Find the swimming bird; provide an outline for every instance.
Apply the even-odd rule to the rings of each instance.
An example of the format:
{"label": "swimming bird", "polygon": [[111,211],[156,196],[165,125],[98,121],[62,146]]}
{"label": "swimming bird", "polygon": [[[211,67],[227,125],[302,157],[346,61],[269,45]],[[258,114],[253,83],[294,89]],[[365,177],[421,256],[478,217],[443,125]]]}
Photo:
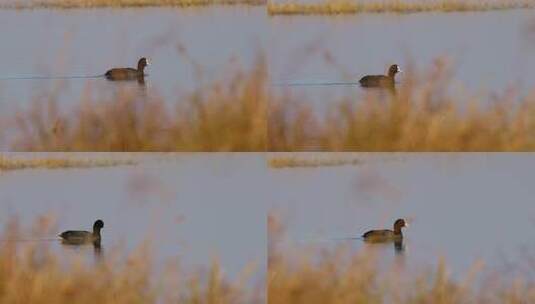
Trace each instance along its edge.
{"label": "swimming bird", "polygon": [[77,245],[94,243],[92,244],[100,244],[101,236],[100,230],[104,227],[104,222],[99,219],[94,222],[93,228],[93,232],[85,231],[73,230],[65,231],[58,236],[61,237],[63,243],[68,244]]}
{"label": "swimming bird", "polygon": [[402,228],[404,227],[408,227],[408,225],[404,219],[397,219],[394,223],[393,230],[383,229],[385,230],[372,230],[368,231],[362,235],[363,241],[372,242],[383,242],[400,241],[403,239]]}
{"label": "swimming bird", "polygon": [[141,80],[145,77],[144,71],[145,67],[149,65],[149,61],[144,57],[138,60],[137,69],[131,68],[113,68],[109,70],[104,74],[107,79],[112,81],[123,80]]}
{"label": "swimming bird", "polygon": [[394,64],[389,67],[387,75],[367,75],[361,78],[359,82],[362,87],[369,87],[390,88],[394,88],[395,84],[395,75],[402,71],[397,64]]}

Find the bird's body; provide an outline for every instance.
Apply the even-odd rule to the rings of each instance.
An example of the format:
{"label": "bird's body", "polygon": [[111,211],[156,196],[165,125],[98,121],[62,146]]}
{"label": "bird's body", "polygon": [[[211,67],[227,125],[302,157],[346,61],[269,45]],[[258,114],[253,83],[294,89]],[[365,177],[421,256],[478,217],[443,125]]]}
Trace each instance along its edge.
{"label": "bird's body", "polygon": [[391,230],[386,229],[382,230],[371,230],[363,234],[362,236],[366,241],[373,242],[377,242],[396,241],[394,240],[402,239],[403,236],[401,234],[397,235]]}
{"label": "bird's body", "polygon": [[367,75],[361,78],[359,82],[362,87],[371,88],[375,87],[378,88],[395,88],[395,75],[402,71],[397,64],[390,66],[387,75]]}
{"label": "bird's body", "polygon": [[394,80],[395,79],[384,75],[368,75],[363,77],[362,77],[359,82],[360,83],[362,87],[391,87],[395,85]]}
{"label": "bird's body", "polygon": [[138,65],[137,69],[133,68],[113,68],[107,71],[104,75],[109,80],[115,81],[134,80],[138,80],[143,79],[145,75],[144,73],[144,69],[148,64],[149,66],[149,62],[146,58],[142,58],[138,61]]}
{"label": "bird's body", "polygon": [[140,74],[137,69],[129,68],[115,68],[108,70],[105,74],[106,78],[110,80],[132,80],[136,79],[141,76],[145,76],[141,74]]}
{"label": "bird's body", "polygon": [[368,231],[362,235],[364,241],[373,243],[380,242],[393,242],[400,241],[403,239],[403,235],[401,229],[408,226],[404,219],[397,219],[394,224],[394,230],[383,229],[379,230],[372,230]]}
{"label": "bird's body", "polygon": [[93,228],[93,232],[77,230],[70,230],[63,232],[58,236],[61,237],[63,243],[67,244],[76,245],[100,243],[101,237],[100,231],[104,226],[103,220],[97,220],[94,224]]}
{"label": "bird's body", "polygon": [[91,232],[87,231],[81,231],[69,230],[71,231],[66,231],[62,233],[59,235],[63,240],[64,242],[75,243],[83,244],[84,243],[91,243],[95,241],[101,237],[95,237]]}

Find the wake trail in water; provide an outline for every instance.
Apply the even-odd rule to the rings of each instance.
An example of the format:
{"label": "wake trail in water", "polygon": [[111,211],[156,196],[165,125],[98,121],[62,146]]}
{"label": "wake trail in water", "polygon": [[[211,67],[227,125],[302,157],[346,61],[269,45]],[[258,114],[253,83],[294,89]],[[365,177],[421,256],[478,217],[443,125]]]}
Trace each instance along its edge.
{"label": "wake trail in water", "polygon": [[303,238],[298,240],[298,242],[307,243],[319,243],[323,242],[342,241],[348,241],[361,240],[365,240],[361,237],[311,237],[307,238]]}
{"label": "wake trail in water", "polygon": [[25,239],[24,238],[18,239],[0,239],[0,242],[30,242],[49,241],[56,241],[60,239],[57,237],[55,238],[43,238]]}
{"label": "wake trail in water", "polygon": [[331,238],[330,240],[336,241],[351,240],[364,240],[364,238],[362,237],[345,237],[341,238]]}
{"label": "wake trail in water", "polygon": [[273,86],[348,86],[359,85],[359,83],[357,82],[292,82],[290,83],[274,83]]}
{"label": "wake trail in water", "polygon": [[9,80],[48,80],[69,79],[93,79],[105,77],[105,76],[106,75],[102,74],[101,75],[79,76],[23,76],[17,77],[19,76],[11,77],[0,77],[0,81]]}

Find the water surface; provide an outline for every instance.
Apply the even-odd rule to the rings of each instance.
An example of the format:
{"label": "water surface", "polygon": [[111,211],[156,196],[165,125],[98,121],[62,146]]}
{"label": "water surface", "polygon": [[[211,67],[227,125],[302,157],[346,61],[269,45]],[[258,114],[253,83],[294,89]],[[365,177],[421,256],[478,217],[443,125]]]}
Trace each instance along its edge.
{"label": "water surface", "polygon": [[[297,83],[356,82],[363,76],[369,74],[384,74],[390,64],[396,63],[405,69],[410,62],[419,70],[431,67],[436,58],[445,57],[454,71],[452,86],[456,92],[488,95],[492,92],[501,92],[514,86],[522,94],[529,92],[535,84],[534,79],[527,76],[535,67],[533,32],[529,34],[528,28],[535,18],[532,9],[482,12],[455,13],[377,14],[360,14],[337,16],[277,16],[270,19],[270,43],[269,60],[272,83]],[[357,85],[335,86],[315,86],[276,87],[307,99],[320,109],[342,97],[356,98],[364,92]],[[404,82],[402,73],[398,78],[399,83]]]}
{"label": "water surface", "polygon": [[[181,95],[212,81],[222,79],[238,65],[244,68],[250,68],[259,52],[265,47],[266,17],[264,8],[245,6],[216,6],[199,8],[145,8],[50,10],[46,9],[28,10],[0,10],[0,26],[4,29],[0,34],[1,42],[0,53],[3,62],[0,74],[0,109],[8,109],[25,105],[37,96],[44,95],[45,102],[49,97],[59,100],[63,104],[76,104],[87,91],[95,96],[111,93],[125,84],[107,82],[103,77],[93,77],[104,74],[111,67],[136,67],[138,59],[144,56],[150,58],[151,64],[147,69],[145,94],[154,97],[162,96],[169,102],[176,102]],[[137,88],[135,83],[127,86]]]}
{"label": "water surface", "polygon": [[[14,216],[18,216],[24,225],[31,225],[39,215],[51,215],[57,219],[57,230],[42,238],[54,238],[58,232],[72,229],[90,230],[95,220],[100,217],[105,223],[102,244],[104,255],[120,247],[130,252],[147,240],[157,265],[162,265],[170,259],[178,258],[186,269],[208,266],[213,259],[219,259],[225,274],[235,277],[247,267],[253,266],[258,277],[265,271],[265,249],[266,239],[265,214],[268,203],[264,187],[266,174],[264,157],[260,154],[187,154],[125,154],[77,153],[75,157],[89,158],[102,157],[132,158],[140,161],[137,165],[105,168],[63,169],[37,169],[6,172],[0,175],[0,225],[4,225]],[[62,246],[59,241],[47,242],[60,254],[74,252],[68,247]],[[17,157],[55,157],[62,154],[9,153]],[[93,255],[90,248],[81,252]]]}
{"label": "water surface", "polygon": [[[385,153],[363,154],[331,154],[311,153],[306,155],[312,158],[353,156],[363,159],[362,165],[352,166],[287,169],[272,169],[273,190],[273,208],[281,214],[287,226],[287,232],[282,246],[287,248],[312,246],[331,248],[340,245],[349,245],[356,253],[365,248],[370,248],[379,254],[379,262],[383,265],[401,264],[410,273],[416,269],[424,269],[435,266],[440,258],[444,258],[449,270],[456,276],[465,275],[469,268],[479,262],[483,262],[487,271],[526,276],[535,280],[535,267],[533,263],[535,228],[535,209],[533,203],[535,192],[532,181],[535,177],[535,154],[487,154],[483,153],[429,154],[391,154]],[[396,251],[393,244],[382,246],[368,246],[361,240],[341,240],[345,238],[359,237],[367,230],[374,229],[391,228],[395,218],[408,218],[411,226],[404,230],[404,251]]]}

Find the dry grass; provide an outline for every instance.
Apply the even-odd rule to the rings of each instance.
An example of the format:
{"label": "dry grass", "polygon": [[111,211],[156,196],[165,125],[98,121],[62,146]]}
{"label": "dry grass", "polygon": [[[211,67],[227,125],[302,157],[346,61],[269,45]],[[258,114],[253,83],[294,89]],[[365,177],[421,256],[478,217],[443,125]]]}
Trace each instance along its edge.
{"label": "dry grass", "polygon": [[[0,303],[7,303],[129,303],[181,303],[190,304],[263,303],[259,298],[259,292],[253,287],[248,287],[240,280],[231,283],[223,275],[217,262],[212,262],[207,271],[186,271],[177,263],[169,263],[162,274],[155,273],[149,245],[145,244],[127,255],[119,251],[112,253],[107,251],[94,262],[80,260],[73,256],[67,255],[59,256],[49,248],[48,241],[17,244],[13,242],[2,242],[0,249]],[[18,235],[27,233],[20,230],[16,224],[10,223],[6,233],[1,238],[5,240],[17,239]],[[45,229],[41,226],[50,224],[49,219],[43,219],[31,230],[41,235]]]}
{"label": "dry grass", "polygon": [[265,151],[267,134],[267,104],[268,100],[266,66],[260,58],[254,68],[248,72],[238,71],[223,82],[218,82],[202,88],[179,100],[173,106],[161,99],[140,97],[138,92],[122,91],[111,98],[104,98],[96,101],[91,97],[84,95],[75,110],[61,111],[53,99],[34,103],[33,107],[17,114],[12,124],[15,131],[12,149],[20,151]]}
{"label": "dry grass", "polygon": [[43,168],[50,169],[80,168],[101,167],[107,167],[125,165],[133,165],[138,163],[136,161],[127,159],[122,160],[120,159],[91,159],[69,158],[17,158],[10,156],[0,155],[0,171]]}
{"label": "dry grass", "polygon": [[432,12],[454,12],[477,11],[499,10],[521,8],[535,8],[535,3],[529,0],[491,1],[457,0],[397,0],[375,1],[341,0],[325,0],[327,1],[312,3],[298,3],[271,1],[267,2],[267,10],[270,15],[320,15],[370,13],[384,13],[388,12],[399,13]]}
{"label": "dry grass", "polygon": [[[224,151],[260,152],[273,151],[385,151],[535,151],[535,95],[519,97],[511,90],[491,95],[469,96],[451,88],[451,76],[440,59],[426,71],[422,72],[409,68],[395,94],[371,91],[353,98],[326,102],[329,106],[326,111],[318,112],[310,107],[311,102],[304,97],[296,99],[285,91],[275,91],[268,81],[265,62],[261,58],[253,69],[246,71],[238,71],[227,79],[210,84],[182,97],[174,103],[157,98],[147,98],[136,92],[122,91],[111,97],[93,98],[89,94],[82,96],[77,106],[67,109],[59,109],[53,97],[34,102],[32,107],[19,111],[10,122],[3,122],[6,144],[11,150],[18,151]],[[280,160],[273,165],[282,165]]]}
{"label": "dry grass", "polygon": [[332,158],[334,157],[326,158],[317,158],[309,159],[298,156],[283,156],[281,157],[273,157],[268,160],[269,167],[277,169],[285,168],[308,167],[320,167],[333,166],[356,165],[361,164],[361,159],[352,159]]}
{"label": "dry grass", "polygon": [[[269,230],[268,300],[270,304],[304,303],[309,304],[340,304],[373,303],[425,304],[430,303],[442,304],[471,303],[519,303],[535,303],[535,284],[515,280],[506,282],[500,278],[478,278],[479,269],[475,268],[468,271],[462,280],[457,280],[450,277],[445,263],[441,261],[436,269],[417,273],[409,273],[394,265],[390,268],[377,260],[372,251],[355,252],[343,246],[335,249],[305,248],[282,249],[275,244],[283,238],[284,227],[272,213],[268,220]],[[482,279],[482,286],[477,286],[475,279]]]}
{"label": "dry grass", "polygon": [[435,303],[439,304],[470,303],[533,303],[535,299],[535,285],[531,283],[523,283],[519,281],[507,282],[499,282],[499,279],[492,279],[493,283],[480,290],[475,286],[470,278],[471,274],[467,274],[467,279],[459,281],[453,279],[449,276],[446,265],[442,262],[434,271],[427,271],[408,277],[395,273],[394,269],[382,273],[378,270],[377,261],[362,254],[352,254],[346,249],[339,249],[331,251],[310,251],[304,252],[291,262],[284,257],[280,257],[270,264],[269,269],[268,303],[273,304],[301,303],[312,304],[396,303],[418,304]]}
{"label": "dry grass", "polygon": [[325,114],[319,114],[311,109],[308,102],[302,98],[297,100],[284,93],[270,104],[269,123],[269,151],[276,151],[465,151],[535,151],[535,95],[520,98],[508,91],[502,94],[497,94],[490,100],[473,97],[454,96],[451,92],[449,73],[444,71],[443,64],[439,61],[425,73],[416,72],[412,68],[405,76],[395,95],[386,92],[365,94],[357,100],[342,100],[337,103],[329,101],[332,105]]}
{"label": "dry grass", "polygon": [[9,9],[32,9],[45,8],[62,9],[85,8],[90,8],[111,7],[115,8],[134,7],[189,7],[215,5],[264,5],[266,4],[265,0],[9,0],[0,4],[0,8]]}

